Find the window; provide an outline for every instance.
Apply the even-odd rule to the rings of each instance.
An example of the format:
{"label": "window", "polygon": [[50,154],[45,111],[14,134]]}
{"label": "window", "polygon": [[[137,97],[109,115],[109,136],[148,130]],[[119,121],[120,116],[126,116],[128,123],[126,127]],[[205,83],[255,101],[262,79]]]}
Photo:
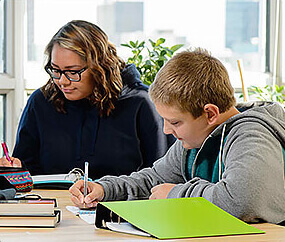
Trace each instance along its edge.
{"label": "window", "polygon": [[[5,71],[5,57],[6,51],[5,53],[6,48],[5,43],[5,2],[4,0],[0,0],[0,73],[4,73]],[[6,95],[4,94],[0,94],[0,139],[3,140],[5,139],[5,119],[6,121],[5,111],[4,111],[6,107]]]}
{"label": "window", "polygon": [[[285,26],[284,21],[281,17],[285,9],[280,0],[178,0],[169,2],[162,0],[68,0],[24,0],[18,1],[0,0],[0,137],[6,138],[11,149],[13,144],[21,111],[25,103],[25,91],[29,93],[43,85],[49,79],[43,68],[44,60],[44,49],[50,39],[61,26],[74,19],[83,19],[97,24],[106,32],[110,39],[117,47],[119,55],[126,59],[130,54],[128,49],[119,45],[132,40],[155,40],[161,37],[166,39],[165,45],[184,44],[185,48],[194,47],[202,47],[207,49],[224,63],[229,72],[232,83],[237,92],[241,92],[241,85],[240,76],[237,65],[237,59],[242,59],[244,64],[244,77],[248,85],[264,86],[266,84],[285,82],[282,74],[285,64],[284,37],[282,40],[282,30]],[[10,110],[6,114],[5,109]]]}
{"label": "window", "polygon": [[[117,47],[119,55],[126,59],[128,55],[128,49],[120,46],[121,43],[125,43],[131,40],[146,40],[150,38],[154,40],[160,37],[164,37],[168,46],[176,44],[184,44],[185,48],[194,47],[202,47],[207,49],[224,63],[229,72],[233,86],[237,89],[241,87],[240,75],[238,70],[237,59],[243,59],[245,76],[250,85],[265,85],[267,76],[265,72],[266,14],[266,5],[265,0],[187,0],[177,0],[171,4],[166,4],[164,0],[116,1],[96,1],[84,0],[67,2],[63,0],[28,0],[28,51],[28,59],[25,71],[25,77],[27,81],[27,86],[31,89],[37,88],[46,82],[48,78],[43,70],[43,55],[45,46],[56,31],[67,22],[74,19],[83,19],[98,24],[108,35],[110,39]],[[62,8],[67,14],[61,14]],[[52,13],[56,18],[50,17]]]}
{"label": "window", "polygon": [[4,43],[5,37],[4,20],[5,16],[4,11],[4,0],[0,0],[0,73],[3,73],[4,71],[4,66],[5,54],[5,50],[4,45],[5,47],[5,41]]}
{"label": "window", "polygon": [[[260,74],[265,73],[265,45],[266,41],[265,37],[266,11],[264,11],[265,7],[264,1],[252,1],[228,0],[226,3],[226,17],[225,40],[225,46],[229,53],[229,57],[224,57],[230,65],[228,68],[232,75],[237,75],[237,59],[242,59],[244,68],[247,72],[247,83],[261,86],[264,86],[266,82],[266,76],[260,77]],[[235,81],[237,87],[239,82],[240,83],[238,75],[232,77]]]}
{"label": "window", "polygon": [[0,140],[6,140],[5,124],[6,104],[6,95],[1,94],[0,97]]}
{"label": "window", "polygon": [[0,0],[0,139],[3,140],[4,138],[11,150],[13,148],[14,138],[15,137],[18,123],[18,118],[22,109],[23,104],[22,99],[24,95],[22,68],[23,63],[22,54],[22,31],[23,20],[25,5],[25,1],[16,1]]}

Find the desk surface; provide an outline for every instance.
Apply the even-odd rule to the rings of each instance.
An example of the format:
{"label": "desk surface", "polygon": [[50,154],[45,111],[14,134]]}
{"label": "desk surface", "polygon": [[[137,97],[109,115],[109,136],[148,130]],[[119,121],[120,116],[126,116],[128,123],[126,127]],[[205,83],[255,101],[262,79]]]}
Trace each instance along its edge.
{"label": "desk surface", "polygon": [[[154,238],[150,238],[139,236],[124,234],[101,229],[96,229],[94,225],[90,225],[85,222],[70,212],[65,209],[66,205],[72,205],[68,191],[62,190],[37,190],[34,192],[47,197],[56,197],[58,202],[59,207],[62,211],[62,219],[59,225],[55,228],[0,228],[0,242],[21,241],[37,242],[54,241],[130,241],[155,240]],[[176,240],[180,242],[187,241],[221,241],[232,242],[241,241],[245,242],[250,241],[285,241],[285,227],[265,223],[263,224],[256,224],[254,226],[267,232],[264,234],[250,235],[226,236],[202,238],[182,239]],[[170,242],[175,240],[166,240]]]}

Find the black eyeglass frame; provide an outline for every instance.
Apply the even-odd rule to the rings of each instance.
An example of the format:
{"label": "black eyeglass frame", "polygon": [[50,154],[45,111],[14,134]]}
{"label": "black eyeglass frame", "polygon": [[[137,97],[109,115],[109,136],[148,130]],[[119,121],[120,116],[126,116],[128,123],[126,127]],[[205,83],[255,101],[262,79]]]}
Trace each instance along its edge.
{"label": "black eyeglass frame", "polygon": [[[46,66],[45,67],[45,71],[49,74],[52,79],[54,79],[59,80],[62,76],[63,73],[67,79],[72,82],[77,82],[81,81],[81,75],[84,71],[88,69],[88,67],[85,67],[79,70],[65,70],[63,71],[59,69],[55,68],[51,67],[53,66],[48,65]],[[69,77],[66,73],[67,72],[75,72],[73,73],[78,74],[79,78],[78,80],[75,80]],[[60,76],[58,77],[54,77],[50,71],[48,71],[52,69],[57,70],[60,74]]]}

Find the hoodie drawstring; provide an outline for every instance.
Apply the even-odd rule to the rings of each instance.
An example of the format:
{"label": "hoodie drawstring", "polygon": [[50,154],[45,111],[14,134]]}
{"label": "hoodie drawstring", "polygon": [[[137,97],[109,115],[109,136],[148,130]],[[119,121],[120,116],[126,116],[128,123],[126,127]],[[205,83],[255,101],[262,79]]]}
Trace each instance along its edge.
{"label": "hoodie drawstring", "polygon": [[[221,135],[220,147],[219,149],[218,160],[219,170],[219,174],[218,178],[220,182],[222,175],[222,154],[224,139],[226,127],[226,123],[225,125],[224,123]],[[212,137],[211,133],[204,141],[201,146],[196,155],[192,166],[191,173],[191,177],[193,178],[194,176],[195,168],[197,160],[197,158],[200,152],[208,139]]]}
{"label": "hoodie drawstring", "polygon": [[223,145],[224,137],[226,126],[226,125],[225,123],[222,130],[221,139],[219,153],[218,161],[219,163],[219,181],[221,180],[222,172],[222,153]]}

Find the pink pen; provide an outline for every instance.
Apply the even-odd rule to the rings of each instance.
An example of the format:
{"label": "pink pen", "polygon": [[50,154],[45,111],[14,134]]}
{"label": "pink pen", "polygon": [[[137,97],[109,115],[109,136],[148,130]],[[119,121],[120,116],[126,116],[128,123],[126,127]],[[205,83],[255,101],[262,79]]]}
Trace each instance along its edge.
{"label": "pink pen", "polygon": [[12,163],[12,160],[11,160],[9,155],[7,146],[5,142],[2,142],[1,144],[5,155],[7,160],[11,163]]}

